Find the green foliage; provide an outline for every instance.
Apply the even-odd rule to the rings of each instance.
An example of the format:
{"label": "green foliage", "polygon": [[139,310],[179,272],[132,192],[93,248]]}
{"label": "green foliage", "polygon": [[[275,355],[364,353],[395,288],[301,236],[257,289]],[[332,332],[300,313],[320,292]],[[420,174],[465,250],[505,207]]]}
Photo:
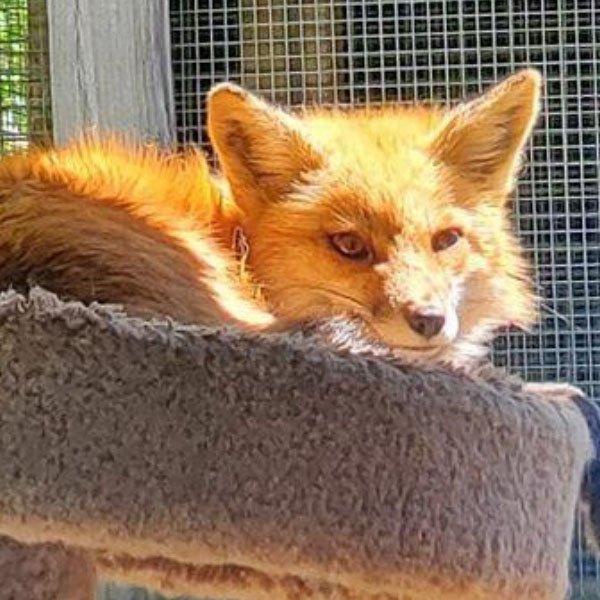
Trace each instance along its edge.
{"label": "green foliage", "polygon": [[16,145],[21,145],[26,138],[28,130],[27,90],[27,57],[28,15],[27,0],[0,0],[0,152],[10,150]]}

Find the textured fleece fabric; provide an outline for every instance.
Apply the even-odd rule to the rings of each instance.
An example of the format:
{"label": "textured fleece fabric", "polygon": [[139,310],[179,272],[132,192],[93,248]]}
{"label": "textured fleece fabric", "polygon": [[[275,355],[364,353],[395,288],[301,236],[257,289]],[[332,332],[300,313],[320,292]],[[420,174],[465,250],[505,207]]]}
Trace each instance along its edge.
{"label": "textured fleece fabric", "polygon": [[[0,299],[0,532],[22,543],[61,543],[89,556],[102,578],[151,586],[168,594],[187,594],[255,600],[476,600],[559,600],[565,595],[571,532],[583,468],[592,453],[587,427],[575,404],[528,397],[510,381],[386,363],[380,359],[337,354],[300,335],[253,336],[228,330],[210,330],[128,318],[112,307],[85,307],[34,289],[27,298],[8,291]],[[79,598],[90,598],[94,588],[82,573]],[[74,577],[82,567],[72,563],[63,567]]]}

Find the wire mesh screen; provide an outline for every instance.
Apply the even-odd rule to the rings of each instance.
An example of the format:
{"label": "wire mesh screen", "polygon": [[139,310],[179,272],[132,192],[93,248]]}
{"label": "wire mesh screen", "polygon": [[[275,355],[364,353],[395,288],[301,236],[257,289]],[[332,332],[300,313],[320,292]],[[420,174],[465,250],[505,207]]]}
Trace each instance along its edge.
{"label": "wire mesh screen", "polygon": [[[496,343],[494,360],[532,380],[569,380],[581,386],[593,397],[600,399],[600,192],[599,188],[600,6],[596,0],[414,0],[410,2],[366,0],[171,0],[172,50],[179,143],[204,143],[204,96],[213,83],[230,79],[287,106],[305,103],[364,104],[425,99],[455,100],[482,90],[487,85],[527,64],[541,69],[546,81],[544,109],[529,149],[529,167],[521,179],[515,209],[515,225],[537,268],[537,280],[543,301],[542,323],[533,334],[509,333]],[[600,598],[600,580],[596,563],[579,551],[574,557],[572,598]]]}
{"label": "wire mesh screen", "polygon": [[31,142],[37,145],[47,144],[51,137],[51,126],[48,65],[48,40],[47,33],[46,0],[0,0],[0,155],[28,146]]}

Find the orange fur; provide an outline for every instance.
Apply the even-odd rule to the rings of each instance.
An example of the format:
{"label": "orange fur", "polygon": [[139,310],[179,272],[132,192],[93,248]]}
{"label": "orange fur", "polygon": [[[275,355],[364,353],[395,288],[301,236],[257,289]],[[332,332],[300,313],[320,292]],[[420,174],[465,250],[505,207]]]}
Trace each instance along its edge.
{"label": "orange fur", "polygon": [[[522,149],[536,118],[540,83],[537,73],[524,70],[482,96],[453,110],[426,107],[337,110],[307,110],[290,115],[231,85],[216,86],[209,98],[209,132],[223,171],[223,179],[211,175],[201,155],[165,156],[150,147],[129,147],[114,141],[84,140],[62,149],[13,157],[0,162],[0,286],[24,287],[36,282],[66,297],[119,303],[135,315],[167,314],[182,321],[207,324],[228,323],[257,330],[338,315],[359,316],[374,336],[405,353],[460,361],[487,339],[497,326],[509,323],[525,326],[533,319],[534,309],[527,269],[509,226],[506,203],[513,186]],[[366,247],[368,258],[353,261],[331,246],[336,234],[350,234]],[[408,317],[423,309],[437,311],[445,326],[437,333],[425,336]],[[451,248],[434,250],[435,240],[446,229],[462,234]],[[241,229],[248,246],[243,273],[233,243]]]}
{"label": "orange fur", "polygon": [[161,155],[153,147],[128,146],[115,139],[104,140],[84,139],[62,149],[11,157],[0,162],[0,288],[12,287],[23,288],[32,283],[39,284],[67,298],[120,304],[132,314],[141,316],[168,315],[184,322],[212,324],[227,323],[261,328],[273,322],[272,316],[251,300],[251,289],[240,281],[237,262],[228,244],[239,211],[223,191],[221,182],[211,177],[205,159],[197,153],[181,156]]}

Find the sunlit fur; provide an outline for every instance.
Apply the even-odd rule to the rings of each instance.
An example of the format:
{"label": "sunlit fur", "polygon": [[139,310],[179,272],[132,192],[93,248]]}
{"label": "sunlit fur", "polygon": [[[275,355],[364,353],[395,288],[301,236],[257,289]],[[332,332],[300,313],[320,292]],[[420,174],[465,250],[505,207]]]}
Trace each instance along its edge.
{"label": "sunlit fur", "polygon": [[[461,362],[474,355],[497,327],[509,324],[528,326],[535,314],[529,274],[509,225],[507,201],[518,170],[520,154],[536,118],[540,77],[529,69],[513,76],[480,98],[453,110],[419,107],[346,110],[306,110],[292,116],[229,84],[216,87],[209,97],[209,131],[225,178],[211,176],[201,155],[163,156],[152,148],[123,146],[114,141],[85,140],[65,148],[7,159],[0,163],[0,287],[40,284],[66,297],[123,304],[133,315],[167,314],[185,322],[233,324],[253,329],[268,329],[335,315],[359,316],[373,336],[407,354]],[[446,316],[446,326],[428,340],[407,326],[406,311],[419,306],[434,306]],[[349,231],[358,233],[373,251],[372,261],[351,261],[334,250],[329,236]],[[437,253],[432,250],[432,235],[447,228],[459,228],[464,235],[456,245]],[[243,240],[248,250],[241,255],[233,240]]]}
{"label": "sunlit fur", "polygon": [[10,157],[0,162],[0,290],[10,287],[25,288],[32,284],[41,285],[65,298],[121,304],[130,314],[142,316],[168,315],[186,323],[218,324],[223,322],[260,328],[271,324],[274,318],[251,299],[255,289],[244,283],[230,244],[237,208],[222,191],[220,181],[210,176],[205,158],[197,152],[182,156],[163,155],[150,146],[126,145],[115,139],[99,140],[89,137],[61,149]]}

